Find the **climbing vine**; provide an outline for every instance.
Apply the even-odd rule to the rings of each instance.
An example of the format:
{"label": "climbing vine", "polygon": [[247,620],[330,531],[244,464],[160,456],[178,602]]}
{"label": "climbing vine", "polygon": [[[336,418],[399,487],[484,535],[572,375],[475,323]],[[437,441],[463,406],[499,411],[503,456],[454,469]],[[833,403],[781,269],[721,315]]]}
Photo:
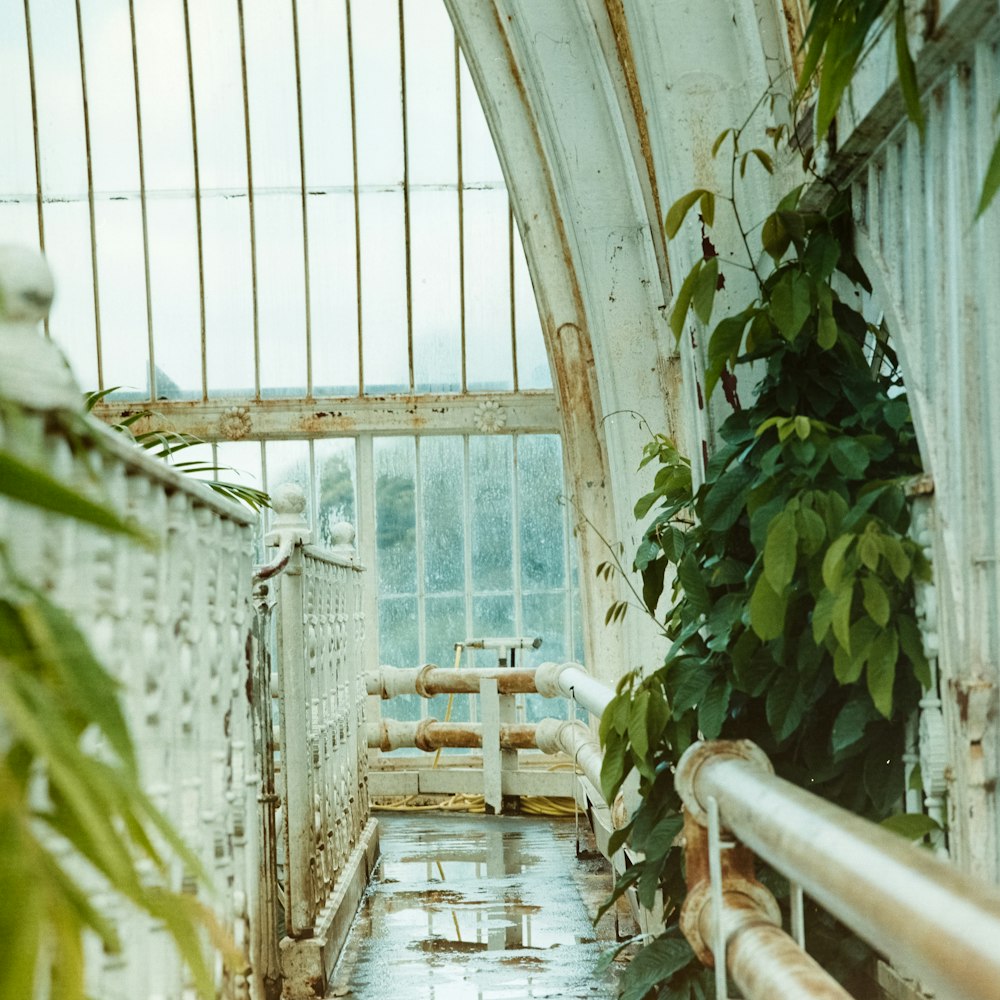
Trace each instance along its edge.
{"label": "climbing vine", "polygon": [[[626,842],[643,857],[618,881],[617,895],[632,885],[647,909],[662,898],[668,918],[666,934],[640,953],[623,975],[622,998],[640,1000],[659,984],[659,997],[681,1000],[712,995],[710,977],[694,960],[675,923],[685,890],[676,840],[682,824],[672,771],[683,751],[698,738],[752,739],[770,756],[778,774],[861,815],[880,821],[892,814],[904,792],[904,728],[930,678],[914,610],[914,584],[930,572],[919,546],[910,539],[905,485],[921,468],[903,383],[885,331],[865,318],[858,305],[870,287],[852,249],[848,196],[837,194],[823,213],[800,208],[800,187],[789,193],[751,234],[739,216],[735,165],[774,169],[767,151],[742,147],[747,123],[718,137],[713,155],[731,143],[731,187],[727,193],[698,189],[678,200],[666,215],[667,235],[673,239],[698,211],[702,252],[679,290],[669,321],[676,336],[684,336],[693,315],[710,332],[706,353],[705,397],[722,385],[731,413],[719,429],[721,442],[695,488],[689,463],[663,435],[647,444],[641,465],[657,469],[652,490],[635,505],[636,519],[650,519],[632,566],[643,579],[639,598],[649,614],[668,604],[658,620],[671,644],[663,665],[650,675],[627,675],[602,720],[604,794],[611,802],[628,776],[637,771],[641,803],[626,827],[612,837],[612,851]],[[709,327],[721,281],[720,258],[710,236],[717,204],[730,206],[756,280],[756,295],[744,308]],[[818,919],[812,945],[832,972],[843,974],[866,956],[863,946]],[[753,365],[754,399],[741,406],[735,374]],[[932,821],[915,816],[903,832],[919,837]],[[604,576],[623,570],[612,561],[599,567]]]}

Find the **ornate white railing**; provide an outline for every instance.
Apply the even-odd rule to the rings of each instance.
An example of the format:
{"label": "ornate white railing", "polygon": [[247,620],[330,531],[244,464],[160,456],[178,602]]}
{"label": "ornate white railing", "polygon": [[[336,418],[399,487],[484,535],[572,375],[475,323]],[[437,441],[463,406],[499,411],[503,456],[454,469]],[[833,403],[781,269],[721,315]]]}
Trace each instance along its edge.
{"label": "ornate white railing", "polygon": [[[285,996],[322,996],[327,977],[337,957],[377,855],[377,825],[370,817],[364,713],[367,695],[362,666],[364,631],[362,572],[354,557],[354,529],[346,523],[333,527],[335,546],[331,552],[309,545],[309,531],[304,516],[305,498],[300,488],[288,484],[274,493],[275,523],[266,541],[279,549],[273,562],[257,571],[257,633],[261,640],[257,672],[277,700],[280,723],[273,746],[277,753],[276,779],[261,798],[278,806],[274,821],[264,816],[266,842],[279,876],[285,935],[279,947]],[[275,721],[269,698],[261,698],[259,730],[265,734]],[[269,949],[268,968],[273,968],[274,954]]]}
{"label": "ornate white railing", "polygon": [[[0,536],[8,561],[0,571],[0,586],[13,576],[41,590],[72,616],[101,663],[120,681],[122,707],[131,732],[145,790],[201,861],[211,881],[207,889],[175,862],[169,887],[199,895],[243,954],[233,974],[218,978],[219,996],[248,1000],[255,994],[248,927],[254,922],[258,841],[255,817],[258,781],[249,730],[248,661],[251,614],[251,545],[255,516],[138,449],[123,436],[82,414],[82,398],[54,348],[34,331],[33,322],[0,322],[0,390],[13,407],[0,417],[0,442],[5,450],[133,520],[154,541],[152,547],[20,503],[0,499]],[[106,954],[95,937],[85,944],[87,994],[107,1000],[181,999],[190,985],[167,932],[150,917],[133,909],[76,863],[69,848],[52,847],[83,885],[93,884],[93,902],[117,928],[122,947],[120,954]],[[0,254],[0,284],[9,301],[47,271],[42,264]],[[73,446],[51,415],[74,410],[80,440]],[[25,275],[11,277],[10,262],[28,268]]]}

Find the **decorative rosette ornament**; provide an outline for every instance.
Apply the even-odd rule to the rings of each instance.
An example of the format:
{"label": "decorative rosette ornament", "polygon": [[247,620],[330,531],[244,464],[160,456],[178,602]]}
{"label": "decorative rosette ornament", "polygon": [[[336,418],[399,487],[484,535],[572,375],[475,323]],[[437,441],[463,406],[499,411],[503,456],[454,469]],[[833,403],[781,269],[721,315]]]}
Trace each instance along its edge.
{"label": "decorative rosette ornament", "polygon": [[479,431],[483,433],[495,433],[504,427],[507,422],[507,415],[505,409],[497,402],[493,400],[479,402],[474,420]]}
{"label": "decorative rosette ornament", "polygon": [[251,431],[252,423],[248,408],[240,406],[232,406],[223,412],[219,418],[218,425],[219,433],[228,440],[239,440],[247,436]]}

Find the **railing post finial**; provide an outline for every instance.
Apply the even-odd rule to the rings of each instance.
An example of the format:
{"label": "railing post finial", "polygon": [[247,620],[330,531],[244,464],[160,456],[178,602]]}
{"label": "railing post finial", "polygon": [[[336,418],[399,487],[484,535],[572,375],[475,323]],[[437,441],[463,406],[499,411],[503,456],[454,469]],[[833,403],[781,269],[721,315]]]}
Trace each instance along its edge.
{"label": "railing post finial", "polygon": [[277,487],[273,492],[271,498],[274,517],[271,530],[265,538],[265,543],[270,546],[280,546],[286,539],[295,544],[310,544],[311,534],[305,517],[306,499],[304,490],[297,483],[287,482]]}
{"label": "railing post finial", "polygon": [[356,532],[354,526],[348,522],[344,521],[333,524],[330,528],[331,546],[333,554],[346,561],[354,562],[356,558],[356,550],[354,544]]}

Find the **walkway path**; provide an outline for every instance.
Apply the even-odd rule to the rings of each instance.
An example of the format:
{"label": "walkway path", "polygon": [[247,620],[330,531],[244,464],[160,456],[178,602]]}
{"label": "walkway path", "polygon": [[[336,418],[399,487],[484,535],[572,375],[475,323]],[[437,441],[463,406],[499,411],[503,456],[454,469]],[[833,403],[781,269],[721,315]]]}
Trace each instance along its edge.
{"label": "walkway path", "polygon": [[517,1000],[524,998],[612,998],[615,994],[613,971],[595,977],[593,969],[601,953],[615,942],[596,940],[592,917],[611,887],[605,861],[576,860],[574,820],[434,814],[380,815],[382,858],[375,881],[359,912],[328,995],[363,1000]]}

